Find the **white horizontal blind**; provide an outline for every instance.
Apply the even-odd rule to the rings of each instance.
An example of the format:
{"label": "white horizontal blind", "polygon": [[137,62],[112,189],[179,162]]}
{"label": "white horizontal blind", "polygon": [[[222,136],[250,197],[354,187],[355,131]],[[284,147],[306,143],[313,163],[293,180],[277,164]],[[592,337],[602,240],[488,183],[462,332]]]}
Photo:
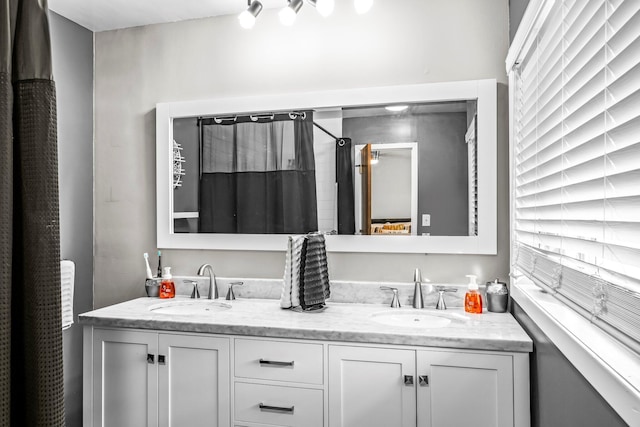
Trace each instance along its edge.
{"label": "white horizontal blind", "polygon": [[557,0],[549,10],[532,43],[527,47],[515,69],[513,172],[514,244],[516,269],[543,286],[550,288],[573,307],[635,347],[640,339],[640,0]]}
{"label": "white horizontal blind", "polygon": [[476,117],[474,117],[471,122],[465,136],[465,138],[467,145],[468,157],[468,219],[469,217],[468,232],[469,236],[478,236],[478,190],[477,167],[477,148]]}

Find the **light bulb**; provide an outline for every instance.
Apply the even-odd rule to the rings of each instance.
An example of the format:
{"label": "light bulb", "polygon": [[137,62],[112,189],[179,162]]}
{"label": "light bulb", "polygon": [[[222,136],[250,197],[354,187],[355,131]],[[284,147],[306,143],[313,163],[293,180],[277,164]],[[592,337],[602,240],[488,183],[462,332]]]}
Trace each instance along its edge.
{"label": "light bulb", "polygon": [[283,25],[290,26],[294,23],[296,18],[296,14],[291,8],[287,7],[286,7],[279,12],[279,16],[280,20]]}
{"label": "light bulb", "polygon": [[257,16],[259,15],[263,8],[262,3],[258,0],[253,0],[247,9],[241,13],[238,17],[241,27],[248,29],[252,28],[255,24]]}
{"label": "light bulb", "polygon": [[318,12],[321,16],[326,17],[330,15],[333,12],[335,4],[335,0],[317,0],[316,7],[316,8]]}
{"label": "light bulb", "polygon": [[373,0],[354,0],[354,5],[355,9],[358,14],[363,14],[369,11],[371,8],[373,4]]}
{"label": "light bulb", "polygon": [[287,26],[291,26],[295,21],[298,12],[303,4],[303,0],[289,0],[288,6],[282,9],[279,13],[280,20],[283,25]]}
{"label": "light bulb", "polygon": [[238,16],[239,22],[242,28],[249,29],[253,28],[253,25],[254,27],[256,21],[256,17],[252,15],[249,11],[245,10]]}

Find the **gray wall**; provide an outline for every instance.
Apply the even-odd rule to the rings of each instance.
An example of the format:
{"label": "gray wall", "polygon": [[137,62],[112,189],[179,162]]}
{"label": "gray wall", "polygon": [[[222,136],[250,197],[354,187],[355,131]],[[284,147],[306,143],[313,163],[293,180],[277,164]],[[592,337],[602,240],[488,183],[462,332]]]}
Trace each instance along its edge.
{"label": "gray wall", "polygon": [[509,33],[510,41],[512,41],[519,26],[521,20],[529,2],[529,0],[509,0]]}
{"label": "gray wall", "polygon": [[[504,61],[508,45],[508,0],[399,0],[377,2],[367,15],[357,15],[349,6],[327,19],[319,17],[312,7],[303,7],[294,26],[287,29],[279,24],[276,10],[264,10],[252,31],[241,30],[234,15],[96,33],[95,39],[95,306],[99,307],[145,295],[143,252],[153,253],[156,245],[155,202],[155,104],[161,102],[406,84],[493,78],[506,84]],[[344,280],[411,281],[414,269],[418,266],[431,281],[465,283],[464,274],[477,274],[481,282],[496,277],[506,278],[508,272],[507,149],[507,97],[503,89],[499,101],[499,134],[498,256],[399,254],[329,254],[330,278]],[[282,278],[285,252],[163,250],[163,264],[171,266],[175,275],[194,274],[201,263],[210,262],[219,276]]]}
{"label": "gray wall", "polygon": [[[74,302],[74,318],[77,322],[77,314],[92,309],[93,289],[93,33],[52,12],[49,16],[52,42],[53,72],[57,93],[57,110],[58,132],[61,258],[75,261],[76,267]],[[66,426],[81,426],[82,418],[82,327],[75,322],[71,327],[63,332],[64,374]]]}
{"label": "gray wall", "polygon": [[[530,357],[531,377],[531,403],[532,427],[565,426],[598,427],[604,426],[613,427],[627,425],[559,350],[553,342],[540,330],[520,307],[515,303],[512,312],[518,322],[523,326],[534,342],[534,351]],[[510,0],[510,31],[512,40],[529,1],[525,0]]]}
{"label": "gray wall", "polygon": [[532,427],[566,426],[595,427],[622,427],[627,425],[598,393],[566,358],[550,340],[517,304],[513,304],[512,312],[518,321],[522,325],[534,342],[534,351],[530,357],[531,381],[531,403]]}
{"label": "gray wall", "polygon": [[[343,135],[352,138],[354,144],[418,142],[418,180],[419,184],[418,203],[418,235],[428,232],[437,236],[461,236],[468,235],[468,186],[467,147],[465,136],[467,128],[467,113],[436,113],[413,115],[386,116],[347,118],[343,120]],[[431,226],[421,226],[421,214],[431,214]]]}

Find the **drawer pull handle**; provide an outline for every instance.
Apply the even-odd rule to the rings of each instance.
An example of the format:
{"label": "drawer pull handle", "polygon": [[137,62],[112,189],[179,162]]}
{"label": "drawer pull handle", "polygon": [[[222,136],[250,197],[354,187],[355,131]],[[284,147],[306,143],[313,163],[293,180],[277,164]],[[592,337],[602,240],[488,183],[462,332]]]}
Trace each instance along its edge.
{"label": "drawer pull handle", "polygon": [[294,361],[287,362],[279,361],[274,361],[262,359],[259,359],[259,364],[261,365],[274,366],[280,366],[293,367],[294,365]]}
{"label": "drawer pull handle", "polygon": [[288,407],[282,407],[276,406],[266,405],[262,403],[259,403],[259,407],[261,411],[267,411],[283,413],[292,414],[294,413],[294,406]]}
{"label": "drawer pull handle", "polygon": [[422,386],[429,386],[429,379],[427,375],[422,375],[420,376],[419,377],[419,385]]}

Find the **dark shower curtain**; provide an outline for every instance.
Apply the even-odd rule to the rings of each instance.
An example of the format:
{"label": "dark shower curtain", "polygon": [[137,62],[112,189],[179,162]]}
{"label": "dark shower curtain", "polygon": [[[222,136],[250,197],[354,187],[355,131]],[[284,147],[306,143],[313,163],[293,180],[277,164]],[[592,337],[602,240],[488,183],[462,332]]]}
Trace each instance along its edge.
{"label": "dark shower curtain", "polygon": [[201,142],[202,162],[200,190],[199,232],[260,234],[270,233],[302,234],[318,230],[314,153],[313,148],[313,112],[306,111],[303,118],[298,114],[294,120],[287,114],[278,114],[264,118],[239,117],[218,123],[213,119],[201,119]]}
{"label": "dark shower curtain", "polygon": [[64,409],[60,282],[60,270],[56,109],[55,85],[52,79],[51,54],[46,1],[30,0],[0,0],[0,426],[64,426]]}
{"label": "dark shower curtain", "polygon": [[336,141],[336,172],[337,194],[337,208],[338,234],[342,234],[351,235],[355,234],[355,208],[353,175],[354,171],[352,140],[349,138],[341,138]]}

